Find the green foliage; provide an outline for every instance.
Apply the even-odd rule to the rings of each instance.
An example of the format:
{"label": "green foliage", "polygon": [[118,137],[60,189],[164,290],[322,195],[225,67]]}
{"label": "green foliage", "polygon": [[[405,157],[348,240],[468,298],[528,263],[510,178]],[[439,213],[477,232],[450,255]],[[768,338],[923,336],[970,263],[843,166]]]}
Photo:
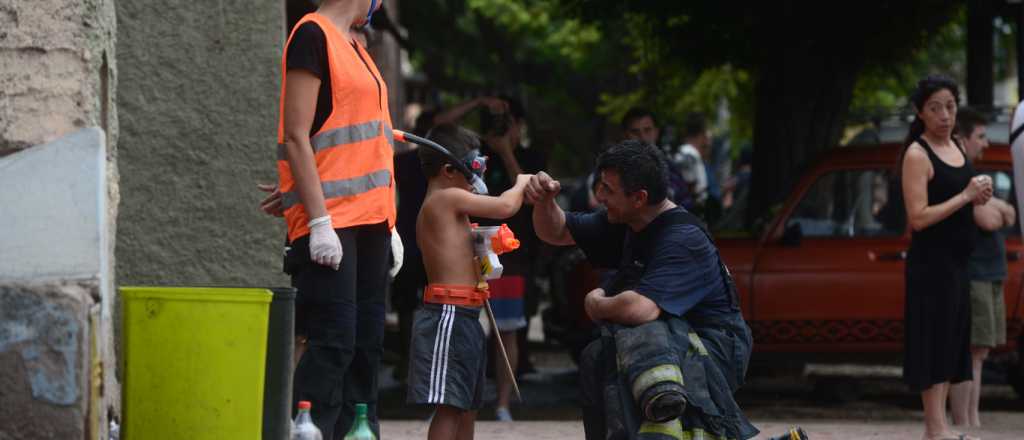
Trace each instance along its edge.
{"label": "green foliage", "polygon": [[495,22],[510,36],[521,43],[520,52],[525,56],[538,56],[547,61],[563,61],[573,68],[582,67],[591,49],[599,42],[601,35],[594,25],[586,25],[577,19],[555,17],[552,13],[559,3],[549,0],[524,1],[518,0],[467,0],[468,10]]}
{"label": "green foliage", "polygon": [[495,91],[511,91],[526,95],[531,112],[531,139],[546,152],[558,171],[567,174],[585,173],[590,161],[580,159],[614,134],[621,116],[632,106],[644,106],[658,113],[665,124],[679,125],[689,111],[703,112],[714,122],[721,109],[728,109],[729,118],[716,127],[718,133],[728,132],[735,146],[751,140],[754,127],[754,91],[766,59],[773,57],[779,44],[805,45],[850,54],[861,73],[853,92],[852,111],[855,120],[883,108],[898,107],[921,74],[938,70],[962,79],[965,8],[956,0],[856,2],[852,3],[779,1],[753,3],[634,0],[400,0],[401,23],[409,32],[413,63],[445,96],[458,98]]}
{"label": "green foliage", "polygon": [[849,119],[850,123],[867,121],[876,116],[885,116],[908,105],[907,98],[916,85],[917,81],[928,74],[939,73],[951,76],[961,84],[965,84],[966,40],[966,7],[960,7],[946,24],[929,33],[922,32],[917,35],[919,49],[908,52],[903,60],[890,62],[869,64],[859,78],[854,90]]}

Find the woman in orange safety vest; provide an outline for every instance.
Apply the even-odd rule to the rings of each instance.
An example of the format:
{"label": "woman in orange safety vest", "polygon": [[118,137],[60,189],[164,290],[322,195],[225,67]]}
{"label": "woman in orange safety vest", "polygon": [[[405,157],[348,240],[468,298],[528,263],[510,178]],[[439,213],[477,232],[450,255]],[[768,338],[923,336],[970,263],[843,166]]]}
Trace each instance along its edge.
{"label": "woman in orange safety vest", "polygon": [[355,37],[354,27],[365,26],[380,4],[380,0],[323,0],[316,12],[304,16],[292,30],[283,54],[277,165],[281,207],[289,230],[284,265],[296,290],[296,339],[303,345],[294,376],[294,399],[312,401],[312,418],[327,439],[339,439],[352,427],[357,402],[368,404],[371,427],[379,435],[376,386],[382,351],[386,285],[395,215],[392,136],[386,86],[372,59]]}

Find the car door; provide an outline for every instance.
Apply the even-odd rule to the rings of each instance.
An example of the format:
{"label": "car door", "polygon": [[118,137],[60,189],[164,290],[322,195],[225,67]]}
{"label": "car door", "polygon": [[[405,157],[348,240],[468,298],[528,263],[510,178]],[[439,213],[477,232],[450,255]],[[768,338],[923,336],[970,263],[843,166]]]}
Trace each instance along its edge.
{"label": "car door", "polygon": [[897,351],[902,344],[902,331],[904,284],[904,261],[909,241],[900,189],[891,169],[882,167],[826,169],[811,177],[776,229],[782,231],[764,243],[756,262],[752,296],[753,319],[751,325],[759,351],[806,352],[858,352]]}

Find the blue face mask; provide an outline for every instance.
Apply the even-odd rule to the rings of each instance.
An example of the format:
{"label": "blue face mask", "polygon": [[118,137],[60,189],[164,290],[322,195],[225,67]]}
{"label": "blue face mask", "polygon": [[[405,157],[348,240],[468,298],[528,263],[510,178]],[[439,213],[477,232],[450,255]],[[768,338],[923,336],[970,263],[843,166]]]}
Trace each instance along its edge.
{"label": "blue face mask", "polygon": [[[362,27],[364,29],[370,26],[372,17],[377,8],[378,4],[378,0],[371,0],[371,4],[367,13],[366,20]],[[384,0],[380,0],[381,4]]]}

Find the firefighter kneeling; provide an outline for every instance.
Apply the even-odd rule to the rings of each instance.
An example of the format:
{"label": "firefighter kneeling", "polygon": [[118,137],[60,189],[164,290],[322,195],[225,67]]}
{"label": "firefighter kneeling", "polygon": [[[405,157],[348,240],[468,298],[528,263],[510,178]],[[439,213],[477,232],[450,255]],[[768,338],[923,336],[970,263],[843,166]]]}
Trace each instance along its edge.
{"label": "firefighter kneeling", "polygon": [[[661,152],[654,146],[637,141],[625,141],[610,148],[598,158],[596,198],[606,209],[592,213],[564,213],[554,201],[561,185],[544,173],[537,173],[526,190],[527,200],[534,204],[533,221],[538,237],[553,245],[578,245],[593,266],[616,270],[613,279],[588,294],[584,304],[589,317],[600,323],[602,337],[583,350],[580,370],[586,435],[588,439],[684,438],[747,439],[758,435],[735,401],[732,394],[742,385],[752,346],[751,332],[742,317],[733,282],[700,220],[667,199],[667,164]],[[781,438],[806,439],[802,432],[796,429]]]}

